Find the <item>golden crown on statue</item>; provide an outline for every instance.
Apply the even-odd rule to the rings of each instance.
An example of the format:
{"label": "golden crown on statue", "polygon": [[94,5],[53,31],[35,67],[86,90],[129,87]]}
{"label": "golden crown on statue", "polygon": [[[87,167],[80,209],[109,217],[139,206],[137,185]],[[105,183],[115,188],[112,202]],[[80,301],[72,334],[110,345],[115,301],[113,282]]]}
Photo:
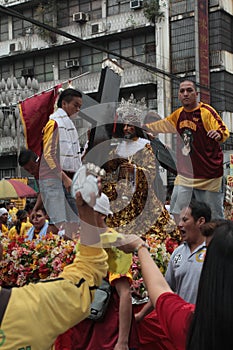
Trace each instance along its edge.
{"label": "golden crown on statue", "polygon": [[124,100],[126,99],[122,98],[118,108],[117,109],[118,120],[123,123],[134,124],[142,124],[146,113],[147,112],[147,108],[144,97],[140,100],[138,101],[135,99],[133,94],[131,94],[129,100]]}

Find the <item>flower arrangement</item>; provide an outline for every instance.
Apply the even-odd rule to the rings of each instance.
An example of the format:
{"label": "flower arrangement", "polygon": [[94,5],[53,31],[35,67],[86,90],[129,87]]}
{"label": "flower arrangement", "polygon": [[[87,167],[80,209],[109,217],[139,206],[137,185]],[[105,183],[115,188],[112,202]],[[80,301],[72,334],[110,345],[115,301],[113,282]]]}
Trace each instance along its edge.
{"label": "flower arrangement", "polygon": [[70,264],[74,259],[76,242],[68,240],[66,241],[57,235],[48,234],[40,240],[24,241],[23,237],[16,236],[11,240],[6,237],[2,238],[1,242],[3,246],[3,258],[0,262],[0,285],[4,287],[8,286],[12,287],[16,286],[17,287],[22,286],[31,282],[37,282],[41,279],[45,279],[56,278],[66,265]]}
{"label": "flower arrangement", "polygon": [[[149,247],[150,255],[157,265],[162,273],[165,274],[171,254],[176,247],[178,246],[178,242],[170,237],[169,236],[163,241],[155,234],[151,234],[153,235],[148,235],[144,237],[146,242]],[[142,299],[148,296],[146,288],[143,282],[142,274],[141,269],[140,262],[137,254],[133,254],[133,262],[131,268],[131,272],[133,277],[133,281],[131,286],[132,294],[137,299]]]}

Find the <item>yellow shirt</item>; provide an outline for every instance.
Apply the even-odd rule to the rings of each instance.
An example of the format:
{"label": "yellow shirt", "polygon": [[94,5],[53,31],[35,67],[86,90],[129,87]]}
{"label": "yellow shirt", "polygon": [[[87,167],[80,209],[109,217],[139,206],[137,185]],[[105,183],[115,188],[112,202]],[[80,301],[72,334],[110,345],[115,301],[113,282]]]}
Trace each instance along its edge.
{"label": "yellow shirt", "polygon": [[[29,221],[27,222],[22,222],[20,231],[19,236],[22,237],[26,237],[26,235],[29,229],[32,225]],[[13,239],[14,237],[18,235],[17,231],[15,226],[13,226],[9,231],[8,235],[9,239]]]}
{"label": "yellow shirt", "polygon": [[13,207],[11,210],[10,208],[8,212],[11,217],[13,222],[14,222],[18,219],[17,218],[16,214],[18,210],[16,207]]}
{"label": "yellow shirt", "polygon": [[2,232],[2,236],[3,234],[5,237],[8,232],[8,228],[5,224],[1,224],[0,229],[0,231]]}
{"label": "yellow shirt", "polygon": [[20,288],[13,288],[12,292],[1,326],[1,339],[4,339],[4,344],[2,350],[30,349],[35,350],[47,350],[51,349],[54,342],[58,335],[64,332],[75,325],[88,316],[90,309],[90,305],[93,300],[95,287],[100,285],[107,272],[107,254],[103,249],[84,246],[80,245],[79,250],[73,263],[65,267],[59,279],[46,281],[35,284],[30,284]]}

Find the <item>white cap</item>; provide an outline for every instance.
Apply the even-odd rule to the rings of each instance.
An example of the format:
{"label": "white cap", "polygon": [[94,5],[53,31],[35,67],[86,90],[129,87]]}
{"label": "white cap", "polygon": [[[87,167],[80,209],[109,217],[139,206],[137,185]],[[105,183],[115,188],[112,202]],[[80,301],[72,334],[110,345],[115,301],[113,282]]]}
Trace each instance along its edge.
{"label": "white cap", "polygon": [[0,208],[0,216],[1,216],[6,213],[8,213],[8,211],[4,208]]}
{"label": "white cap", "polygon": [[96,203],[94,207],[92,208],[96,211],[107,216],[109,215],[113,215],[113,213],[110,209],[110,203],[108,197],[103,193],[102,192],[100,197],[96,199]]}

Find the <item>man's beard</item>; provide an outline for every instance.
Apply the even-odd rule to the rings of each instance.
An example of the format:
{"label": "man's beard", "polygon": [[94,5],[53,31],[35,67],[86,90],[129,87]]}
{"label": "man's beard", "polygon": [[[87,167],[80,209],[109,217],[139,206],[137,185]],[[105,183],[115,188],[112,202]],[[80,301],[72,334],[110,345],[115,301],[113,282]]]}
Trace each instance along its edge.
{"label": "man's beard", "polygon": [[137,136],[136,133],[131,133],[133,134],[128,134],[124,135],[124,139],[129,140],[130,140]]}

